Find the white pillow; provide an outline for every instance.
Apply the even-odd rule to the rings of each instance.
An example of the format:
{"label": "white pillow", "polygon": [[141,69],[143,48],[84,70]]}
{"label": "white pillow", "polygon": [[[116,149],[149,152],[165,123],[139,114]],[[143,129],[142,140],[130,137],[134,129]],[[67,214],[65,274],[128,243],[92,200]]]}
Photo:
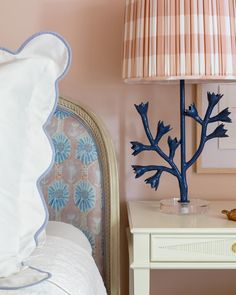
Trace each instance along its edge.
{"label": "white pillow", "polygon": [[47,235],[60,237],[63,238],[67,239],[75,243],[84,249],[91,255],[92,255],[92,248],[90,243],[88,239],[83,232],[74,226],[73,225],[62,222],[53,221],[49,221],[47,225],[46,230]]}
{"label": "white pillow", "polygon": [[70,58],[70,51],[64,40],[59,36],[53,33],[41,33],[33,36],[15,53],[4,49],[0,49],[0,98],[1,102],[0,113],[0,134],[1,138],[0,149],[0,277],[6,277],[21,270],[24,262],[34,250],[38,239],[42,241],[47,220],[47,210],[41,194],[38,189],[38,180],[52,163],[52,146],[45,132],[43,127],[56,106],[57,96],[57,82],[67,70]]}

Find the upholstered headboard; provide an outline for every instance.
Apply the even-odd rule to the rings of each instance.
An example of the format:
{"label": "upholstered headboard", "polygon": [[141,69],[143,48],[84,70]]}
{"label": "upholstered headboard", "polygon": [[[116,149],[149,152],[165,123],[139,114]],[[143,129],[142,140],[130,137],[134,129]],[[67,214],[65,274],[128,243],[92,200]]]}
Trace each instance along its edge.
{"label": "upholstered headboard", "polygon": [[100,120],[91,112],[85,108],[66,99],[60,97],[58,106],[51,121],[47,127],[48,133],[52,139],[55,150],[55,162],[53,167],[45,178],[41,181],[41,187],[48,206],[50,220],[61,221],[72,224],[82,230],[88,238],[93,249],[93,256],[105,282],[108,294],[115,295],[119,295],[119,201],[117,168],[114,150],[110,137],[104,128]]}

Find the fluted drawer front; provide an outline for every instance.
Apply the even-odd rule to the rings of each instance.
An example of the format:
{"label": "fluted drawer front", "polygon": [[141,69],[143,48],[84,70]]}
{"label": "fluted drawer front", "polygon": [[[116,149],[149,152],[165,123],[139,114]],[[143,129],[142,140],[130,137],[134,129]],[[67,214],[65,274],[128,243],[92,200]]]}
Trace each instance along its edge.
{"label": "fluted drawer front", "polygon": [[187,261],[197,261],[201,262],[212,261],[236,261],[236,237],[224,235],[226,236],[193,235],[151,235],[151,262],[166,261],[176,262]]}

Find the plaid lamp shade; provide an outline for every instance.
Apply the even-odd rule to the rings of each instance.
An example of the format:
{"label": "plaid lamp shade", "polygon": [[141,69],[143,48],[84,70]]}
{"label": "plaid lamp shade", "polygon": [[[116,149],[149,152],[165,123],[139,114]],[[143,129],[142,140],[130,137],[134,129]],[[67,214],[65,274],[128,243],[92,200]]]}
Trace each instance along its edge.
{"label": "plaid lamp shade", "polygon": [[126,0],[124,43],[123,68],[123,78],[127,81],[147,82],[148,81],[189,79],[198,80],[236,80],[236,0]]}

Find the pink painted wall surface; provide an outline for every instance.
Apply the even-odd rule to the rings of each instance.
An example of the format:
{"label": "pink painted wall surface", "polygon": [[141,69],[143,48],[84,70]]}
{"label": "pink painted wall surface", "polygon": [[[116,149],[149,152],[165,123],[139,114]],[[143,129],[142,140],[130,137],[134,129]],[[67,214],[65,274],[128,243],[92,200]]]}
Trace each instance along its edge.
{"label": "pink painted wall surface", "polygon": [[[65,37],[72,47],[73,59],[70,71],[60,85],[60,94],[77,101],[81,101],[92,109],[102,118],[111,134],[115,144],[120,174],[121,233],[121,258],[122,295],[128,295],[128,258],[125,231],[127,226],[126,201],[134,199],[156,199],[176,195],[178,188],[176,181],[172,177],[162,176],[160,189],[156,192],[152,190],[142,181],[135,181],[130,164],[156,161],[156,157],[138,159],[132,157],[129,142],[131,140],[145,141],[142,125],[132,104],[150,100],[151,127],[155,128],[156,122],[160,119],[170,123],[174,128],[172,135],[177,135],[179,131],[178,122],[178,85],[125,85],[121,78],[122,42],[124,11],[125,0],[8,0],[0,0],[0,45],[15,50],[21,43],[33,33],[44,30],[56,31]],[[194,295],[212,295],[231,294],[236,287],[234,271],[157,271],[152,273],[152,294],[181,295],[189,294]],[[189,176],[190,194],[201,198],[214,199],[236,199],[236,175],[197,175],[194,171],[190,171]],[[187,125],[188,147],[188,156],[192,153],[195,134],[193,123],[189,120]],[[192,102],[194,95],[194,90],[188,85],[186,91],[188,103]],[[181,287],[180,283],[187,283],[185,288]],[[185,280],[181,277],[184,273]]]}

